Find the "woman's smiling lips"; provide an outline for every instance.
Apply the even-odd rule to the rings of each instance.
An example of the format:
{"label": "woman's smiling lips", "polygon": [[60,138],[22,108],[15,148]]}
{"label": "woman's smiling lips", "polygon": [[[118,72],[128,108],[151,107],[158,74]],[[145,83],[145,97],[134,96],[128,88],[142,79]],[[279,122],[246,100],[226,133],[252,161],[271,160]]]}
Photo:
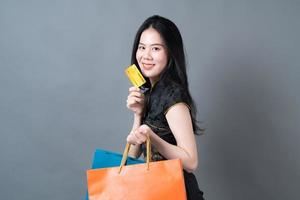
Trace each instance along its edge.
{"label": "woman's smiling lips", "polygon": [[142,62],[143,67],[147,70],[147,69],[151,69],[154,65],[155,64],[143,63]]}

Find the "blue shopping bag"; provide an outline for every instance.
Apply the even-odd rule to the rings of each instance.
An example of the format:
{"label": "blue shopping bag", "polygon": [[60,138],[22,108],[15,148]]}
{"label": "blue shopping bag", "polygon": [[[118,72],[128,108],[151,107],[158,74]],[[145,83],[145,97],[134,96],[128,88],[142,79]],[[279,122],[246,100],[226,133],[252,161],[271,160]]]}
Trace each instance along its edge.
{"label": "blue shopping bag", "polygon": [[[92,169],[103,168],[107,168],[111,167],[120,166],[123,154],[121,154],[105,150],[101,149],[96,149],[94,156],[92,167]],[[142,163],[146,163],[142,160],[136,159],[129,157],[128,157],[126,165],[137,164]]]}
{"label": "blue shopping bag", "polygon": [[[92,169],[104,168],[108,168],[118,166],[120,166],[123,155],[123,154],[113,152],[101,149],[96,149],[94,155],[92,165]],[[137,159],[130,157],[128,157],[126,164],[126,165],[130,165],[135,164],[145,163],[145,161],[143,160]],[[88,200],[88,192],[86,195],[86,200]]]}

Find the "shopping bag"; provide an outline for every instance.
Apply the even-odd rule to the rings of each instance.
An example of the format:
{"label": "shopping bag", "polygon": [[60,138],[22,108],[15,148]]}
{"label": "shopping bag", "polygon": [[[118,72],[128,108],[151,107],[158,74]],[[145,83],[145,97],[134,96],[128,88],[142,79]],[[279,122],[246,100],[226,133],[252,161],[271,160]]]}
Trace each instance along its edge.
{"label": "shopping bag", "polygon": [[[109,151],[102,149],[96,149],[94,155],[92,165],[92,169],[102,168],[106,168],[111,167],[120,166],[121,161],[123,156],[122,154]],[[136,159],[129,157],[128,158],[126,164],[129,165],[143,163],[145,163],[145,161],[143,160]],[[88,192],[86,195],[86,200],[89,200],[88,196]]]}
{"label": "shopping bag", "polygon": [[164,161],[150,162],[151,153],[150,146],[150,140],[148,137],[147,142],[147,162],[143,164],[124,165],[127,159],[130,144],[127,143],[120,166],[118,167],[113,167],[87,170],[87,179],[89,200],[163,200],[186,200],[186,193],[185,189],[182,165],[180,159],[166,160]]}

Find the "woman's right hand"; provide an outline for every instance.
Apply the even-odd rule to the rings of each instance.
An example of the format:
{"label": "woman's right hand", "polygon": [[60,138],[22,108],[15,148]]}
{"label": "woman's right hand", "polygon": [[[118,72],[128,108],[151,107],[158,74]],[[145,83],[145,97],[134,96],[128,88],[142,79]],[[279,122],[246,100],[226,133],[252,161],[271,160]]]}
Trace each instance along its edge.
{"label": "woman's right hand", "polygon": [[139,88],[135,87],[130,87],[129,90],[129,94],[127,98],[127,108],[131,110],[137,115],[142,115],[144,108],[144,103],[145,99],[144,95]]}

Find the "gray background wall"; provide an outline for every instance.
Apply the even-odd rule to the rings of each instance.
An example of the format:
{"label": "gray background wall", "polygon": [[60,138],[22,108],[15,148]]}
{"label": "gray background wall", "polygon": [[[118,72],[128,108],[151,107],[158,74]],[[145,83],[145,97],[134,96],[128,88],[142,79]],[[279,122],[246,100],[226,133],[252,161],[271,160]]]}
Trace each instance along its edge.
{"label": "gray background wall", "polygon": [[207,199],[240,200],[265,199],[280,200],[285,199],[294,200],[299,199],[300,171],[299,147],[300,143],[300,95],[299,91],[300,79],[299,41],[300,29],[300,1],[284,0],[256,0],[164,1],[99,1],[94,0],[80,1],[61,0],[57,1],[34,1],[0,0],[0,188],[0,199],[22,199],[26,200],[39,199],[83,199],[86,190],[85,186],[86,182],[85,170],[90,168],[94,148],[102,148],[119,152],[123,150],[126,136],[131,126],[132,117],[125,105],[129,83],[123,72],[124,68],[130,64],[131,47],[135,31],[145,18],[153,14],[159,14],[169,18],[177,24],[182,33],[188,57],[191,92],[197,104],[199,116],[207,129],[206,134],[197,138],[199,149],[200,164],[196,174],[201,188],[205,193]]}

